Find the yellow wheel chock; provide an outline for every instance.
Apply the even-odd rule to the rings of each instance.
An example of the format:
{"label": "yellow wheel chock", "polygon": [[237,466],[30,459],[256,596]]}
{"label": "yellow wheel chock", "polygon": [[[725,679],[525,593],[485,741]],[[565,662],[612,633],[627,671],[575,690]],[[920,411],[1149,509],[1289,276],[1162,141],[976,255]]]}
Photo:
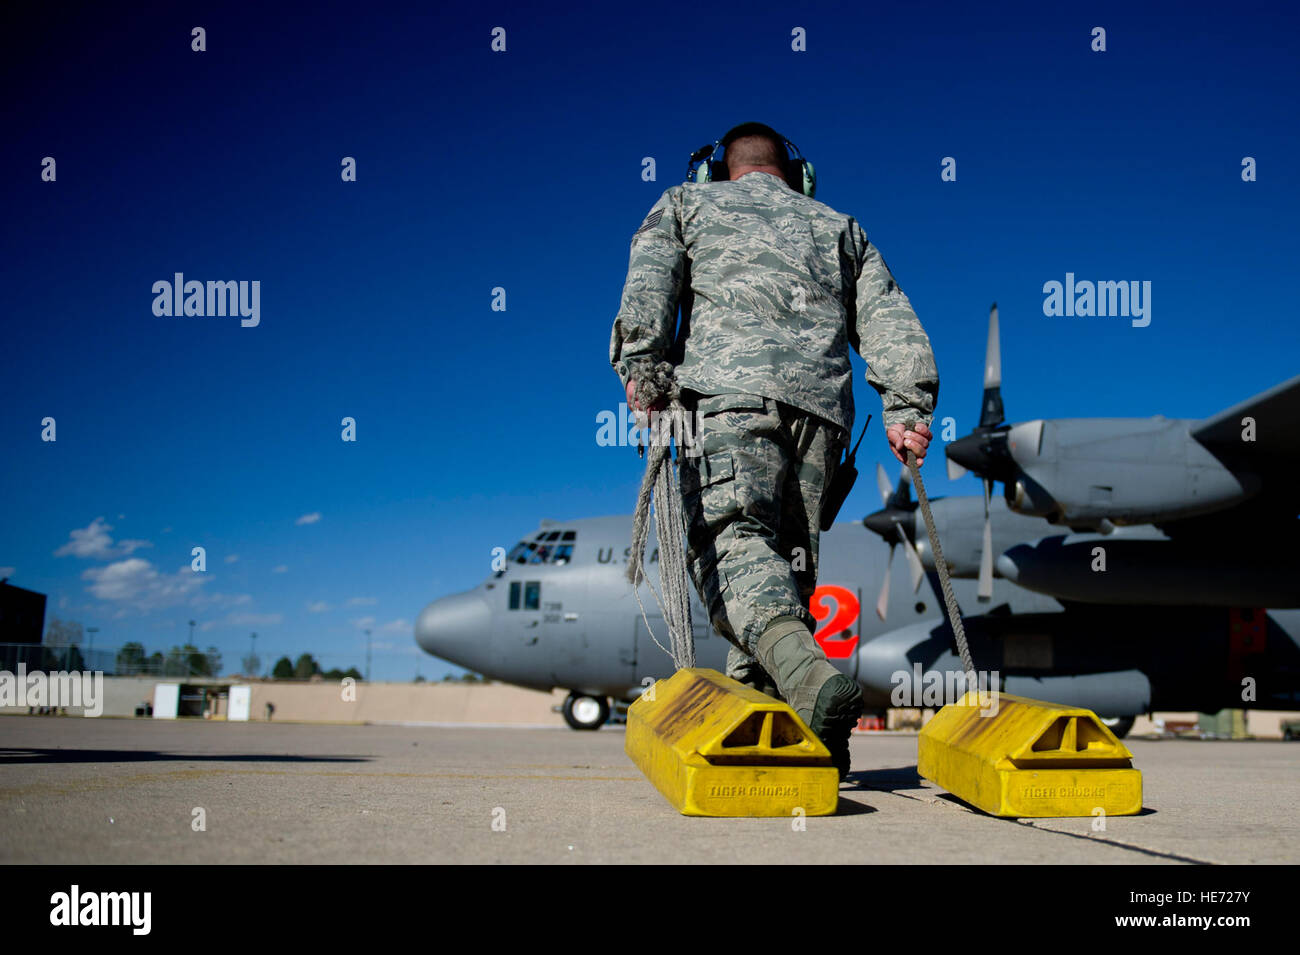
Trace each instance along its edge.
{"label": "yellow wheel chock", "polygon": [[1132,767],[1132,754],[1090,710],[1007,695],[980,695],[972,690],[960,702],[943,707],[919,733],[918,773],[966,802],[990,814],[1008,817],[1055,817],[1136,814],[1142,807],[1142,773]]}
{"label": "yellow wheel chock", "polygon": [[828,750],[789,706],[710,669],[685,668],[656,683],[628,708],[625,752],[676,810],[686,815],[724,817],[828,815],[837,809],[839,779]]}

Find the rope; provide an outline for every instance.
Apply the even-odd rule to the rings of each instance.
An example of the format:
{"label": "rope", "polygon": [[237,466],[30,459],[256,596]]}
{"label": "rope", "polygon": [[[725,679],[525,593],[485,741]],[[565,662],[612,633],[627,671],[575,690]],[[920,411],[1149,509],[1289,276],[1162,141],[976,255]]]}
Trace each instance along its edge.
{"label": "rope", "polygon": [[[966,676],[968,692],[975,690],[977,686],[975,669],[960,613],[952,588],[947,564],[943,556],[925,488],[912,449],[906,449],[907,462],[927,530],[936,568],[938,572],[946,607]],[[913,424],[909,423],[906,428],[911,429]]]}
{"label": "rope", "polygon": [[[649,375],[638,380],[635,396],[642,407],[649,407],[666,398],[666,407],[658,416],[658,430],[652,429],[652,443],[633,518],[631,555],[626,571],[648,632],[656,645],[671,657],[676,669],[695,667],[695,652],[690,603],[690,587],[683,540],[685,525],[677,476],[671,457],[671,440],[676,437],[679,461],[686,434],[685,426],[686,412],[680,401],[680,390],[672,375],[673,365],[660,361]],[[661,597],[645,576],[644,567],[652,497],[659,553]],[[670,650],[660,643],[649,623],[639,589],[641,582],[646,583],[669,629]]]}

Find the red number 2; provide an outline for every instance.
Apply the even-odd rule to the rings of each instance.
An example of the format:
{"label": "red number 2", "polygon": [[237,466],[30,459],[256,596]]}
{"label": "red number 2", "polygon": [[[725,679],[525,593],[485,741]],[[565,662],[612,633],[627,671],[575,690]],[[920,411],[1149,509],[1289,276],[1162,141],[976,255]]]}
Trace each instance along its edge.
{"label": "red number 2", "polygon": [[[814,618],[822,625],[813,636],[829,658],[846,658],[852,655],[860,640],[857,635],[847,634],[843,638],[831,639],[845,630],[859,617],[860,605],[855,594],[844,587],[832,585],[817,586],[810,602],[809,609]],[[835,602],[834,614],[827,602],[827,597]]]}

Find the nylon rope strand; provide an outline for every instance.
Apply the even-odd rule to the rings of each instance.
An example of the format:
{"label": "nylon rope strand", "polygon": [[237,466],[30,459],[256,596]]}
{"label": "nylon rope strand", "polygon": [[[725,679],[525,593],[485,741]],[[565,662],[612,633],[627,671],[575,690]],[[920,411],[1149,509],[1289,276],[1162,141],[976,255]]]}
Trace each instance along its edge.
{"label": "nylon rope strand", "polygon": [[[678,477],[671,456],[671,439],[676,436],[679,463],[684,444],[686,412],[681,403],[679,389],[672,375],[672,364],[659,362],[650,376],[638,380],[636,396],[640,405],[651,406],[661,398],[667,398],[666,410],[659,413],[659,428],[652,432],[652,441],[633,519],[631,556],[626,571],[648,632],[656,645],[671,657],[676,669],[695,667],[695,652],[690,603],[690,583],[687,571],[683,538],[685,527]],[[644,568],[649,529],[649,515],[653,499],[656,533],[659,547],[660,595],[646,577]],[[651,592],[669,629],[670,650],[662,645],[651,627],[639,592],[643,581]]]}
{"label": "nylon rope strand", "polygon": [[[943,556],[925,488],[912,449],[906,449],[907,463],[925,523],[949,618],[965,672],[968,692],[977,687],[975,670],[959,609],[952,589],[947,564]],[[913,425],[909,423],[906,428],[911,429]]]}

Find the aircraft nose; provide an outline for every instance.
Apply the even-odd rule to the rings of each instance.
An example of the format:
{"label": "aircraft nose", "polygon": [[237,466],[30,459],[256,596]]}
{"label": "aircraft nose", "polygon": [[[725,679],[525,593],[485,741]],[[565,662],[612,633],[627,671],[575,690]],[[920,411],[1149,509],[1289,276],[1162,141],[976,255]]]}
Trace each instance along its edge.
{"label": "aircraft nose", "polygon": [[424,608],[417,620],[415,628],[416,643],[424,650],[441,658],[468,668],[474,668],[477,660],[483,659],[489,642],[491,614],[488,606],[481,596],[473,591],[443,597],[434,601]]}

